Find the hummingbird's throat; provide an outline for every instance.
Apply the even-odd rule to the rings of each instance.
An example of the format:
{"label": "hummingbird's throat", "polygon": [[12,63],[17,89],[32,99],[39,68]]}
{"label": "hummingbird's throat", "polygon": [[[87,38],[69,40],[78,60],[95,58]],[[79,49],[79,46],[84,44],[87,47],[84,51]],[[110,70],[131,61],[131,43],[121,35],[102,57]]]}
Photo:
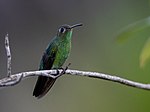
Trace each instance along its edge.
{"label": "hummingbird's throat", "polygon": [[72,28],[68,33],[67,31],[66,38],[67,40],[71,40],[72,36]]}

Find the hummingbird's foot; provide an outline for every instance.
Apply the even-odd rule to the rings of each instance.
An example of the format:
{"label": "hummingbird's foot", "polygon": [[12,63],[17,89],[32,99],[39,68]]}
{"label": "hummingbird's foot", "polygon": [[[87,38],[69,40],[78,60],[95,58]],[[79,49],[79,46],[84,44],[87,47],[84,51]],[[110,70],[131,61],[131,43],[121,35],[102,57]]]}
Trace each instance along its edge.
{"label": "hummingbird's foot", "polygon": [[61,68],[64,70],[60,73],[60,76],[64,74],[65,74],[66,70],[68,69],[71,64],[70,62],[65,68]]}
{"label": "hummingbird's foot", "polygon": [[[70,62],[65,68],[60,67],[62,68],[54,68],[56,70],[56,74],[50,74],[58,77],[59,77],[64,74],[65,74],[65,72],[69,67],[71,64]],[[60,69],[63,71],[61,73],[59,70]]]}

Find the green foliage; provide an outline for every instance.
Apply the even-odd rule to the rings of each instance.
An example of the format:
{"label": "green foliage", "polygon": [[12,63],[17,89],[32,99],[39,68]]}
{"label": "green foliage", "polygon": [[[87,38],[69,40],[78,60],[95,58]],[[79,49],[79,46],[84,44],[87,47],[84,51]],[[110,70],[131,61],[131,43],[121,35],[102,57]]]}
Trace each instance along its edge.
{"label": "green foliage", "polygon": [[129,25],[122,30],[119,34],[117,38],[117,41],[120,42],[118,43],[123,42],[129,39],[130,38],[137,37],[135,36],[140,35],[144,33],[145,33],[145,32],[150,34],[150,32],[147,31],[150,30],[150,17],[147,18],[142,20],[141,20]]}
{"label": "green foliage", "polygon": [[149,39],[150,31],[150,17],[149,17],[145,19],[144,19],[129,25],[121,31],[117,37],[117,42],[122,43],[131,38],[138,37],[140,36],[141,38],[148,37],[147,41],[145,43],[143,48],[142,49],[139,60],[140,62],[140,67],[144,67],[146,63],[150,58],[150,37]]}
{"label": "green foliage", "polygon": [[148,38],[148,39],[144,45],[144,46],[140,55],[140,67],[144,67],[146,63],[150,58],[150,38]]}

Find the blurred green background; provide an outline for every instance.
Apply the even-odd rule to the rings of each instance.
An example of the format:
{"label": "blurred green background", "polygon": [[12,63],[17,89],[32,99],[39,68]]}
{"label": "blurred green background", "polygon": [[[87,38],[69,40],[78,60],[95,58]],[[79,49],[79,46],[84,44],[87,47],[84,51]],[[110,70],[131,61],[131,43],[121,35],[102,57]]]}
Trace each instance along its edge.
{"label": "blurred green background", "polygon": [[[70,62],[72,63],[70,69],[76,69],[81,70],[102,72],[145,83],[150,83],[150,62],[145,67],[141,69],[139,65],[139,57],[144,44],[147,38],[140,35],[136,38],[132,38],[123,44],[117,43],[116,39],[118,32],[126,26],[142,19],[149,17],[150,13],[150,0],[0,0],[0,70],[1,78],[6,77],[6,55],[4,45],[4,36],[8,31],[10,41],[12,56],[12,72],[15,73],[32,70],[37,70],[43,52],[49,42],[56,33],[59,26],[63,24],[73,24],[82,22],[85,26],[74,30],[73,34],[71,54],[65,65]],[[49,93],[43,98],[38,100],[32,96],[32,93],[37,77],[34,77],[24,80],[19,84],[15,86],[6,88],[0,90],[0,112],[75,112],[150,112],[150,91],[142,90],[122,85],[112,82],[84,77],[72,76],[66,75],[59,78]]]}

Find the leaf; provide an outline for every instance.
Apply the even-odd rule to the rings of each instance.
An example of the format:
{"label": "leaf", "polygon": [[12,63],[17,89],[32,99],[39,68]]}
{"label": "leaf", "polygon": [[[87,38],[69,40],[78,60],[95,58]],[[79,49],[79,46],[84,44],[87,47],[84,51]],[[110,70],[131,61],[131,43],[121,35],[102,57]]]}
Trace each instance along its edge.
{"label": "leaf", "polygon": [[144,46],[139,57],[140,65],[141,68],[143,68],[148,61],[149,59],[150,61],[150,17],[149,17],[147,18],[146,18],[131,24],[126,27],[121,31],[120,32],[117,37],[117,42],[121,43],[124,42],[130,38],[137,37],[142,37],[140,38],[148,37],[148,38],[145,44],[144,45]]}
{"label": "leaf", "polygon": [[117,37],[117,42],[121,43],[129,39],[130,38],[132,38],[140,35],[143,36],[146,34],[150,35],[150,17],[149,17],[145,19],[143,19],[141,20],[131,24],[126,27],[121,31],[119,33]]}
{"label": "leaf", "polygon": [[141,52],[140,57],[140,66],[142,69],[145,65],[146,63],[146,61],[147,63],[150,58],[150,39],[149,37],[145,44]]}

